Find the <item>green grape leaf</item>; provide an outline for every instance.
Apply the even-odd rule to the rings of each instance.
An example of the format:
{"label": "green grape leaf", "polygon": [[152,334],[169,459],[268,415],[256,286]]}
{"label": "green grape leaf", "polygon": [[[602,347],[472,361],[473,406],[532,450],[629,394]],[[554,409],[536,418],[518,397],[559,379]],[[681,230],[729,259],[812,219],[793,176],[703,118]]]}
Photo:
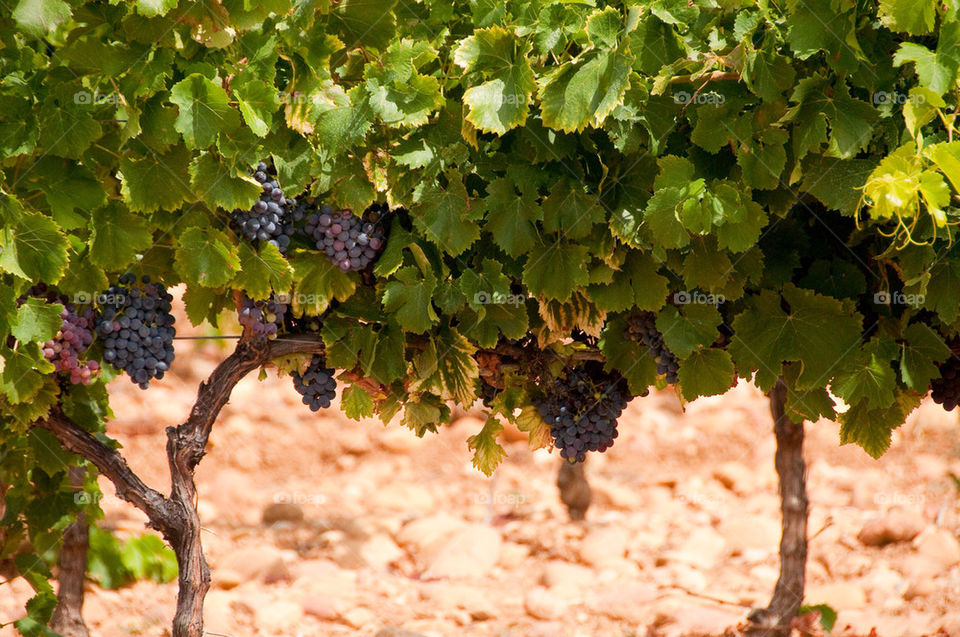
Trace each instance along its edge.
{"label": "green grape leaf", "polygon": [[797,364],[784,364],[783,369],[783,376],[787,383],[788,388],[785,407],[785,413],[792,421],[799,424],[805,420],[813,422],[817,421],[821,416],[832,420],[836,420],[835,403],[825,388],[817,387],[806,389],[799,389],[795,387],[797,378],[801,370],[801,366]]}
{"label": "green grape leaf", "polygon": [[567,300],[576,288],[586,285],[590,281],[586,265],[588,252],[586,247],[559,241],[532,249],[529,253],[523,275],[523,282],[534,295],[557,300]]}
{"label": "green grape leaf", "polygon": [[438,424],[443,420],[445,406],[438,402],[434,396],[427,394],[421,394],[417,399],[403,403],[403,411],[402,424],[413,431],[421,438],[428,431],[436,433]]}
{"label": "green grape leaf", "polygon": [[341,407],[348,418],[355,420],[359,420],[363,418],[371,418],[374,414],[374,402],[370,394],[356,384],[351,384],[343,390],[341,400]]}
{"label": "green grape leaf", "polygon": [[43,38],[57,29],[57,27],[71,17],[71,9],[69,4],[61,0],[21,0],[13,10],[12,15],[20,30],[36,38]]}
{"label": "green grape leaf", "polygon": [[177,0],[136,0],[136,10],[139,15],[150,18],[156,17],[164,15],[176,7],[178,3]]}
{"label": "green grape leaf", "polygon": [[867,159],[855,159],[845,160],[818,156],[804,167],[804,177],[800,189],[811,194],[823,203],[827,208],[839,211],[849,216],[854,216],[860,208],[861,189],[876,166],[874,161]]}
{"label": "green grape leaf", "polygon": [[544,126],[567,132],[579,132],[589,126],[600,127],[605,119],[621,101],[628,87],[632,61],[631,57],[618,49],[589,51],[572,61],[565,63],[547,75],[541,82],[539,93]]}
{"label": "green grape leaf", "polygon": [[262,242],[256,252],[248,243],[239,243],[238,252],[241,269],[235,278],[232,284],[236,288],[244,290],[251,299],[267,299],[273,291],[282,293],[292,288],[294,273],[294,269],[281,254],[277,247],[267,242]]}
{"label": "green grape leaf", "polygon": [[890,447],[892,431],[903,423],[908,415],[919,405],[922,396],[916,393],[898,392],[895,401],[889,407],[878,409],[869,409],[865,399],[838,416],[841,424],[840,439],[842,444],[856,443],[874,458],[879,458]]}
{"label": "green grape leaf", "polygon": [[[850,96],[849,89],[846,85],[831,85],[824,77],[814,76],[799,81],[790,99],[796,106],[790,108],[782,121],[795,122],[793,134],[794,155],[800,159],[809,151],[817,151],[824,141],[828,141],[827,156],[850,159],[867,146],[872,136],[874,125],[879,118],[879,112],[870,104]],[[824,139],[823,135],[827,123],[830,129],[829,137]]]}
{"label": "green grape leaf", "polygon": [[730,388],[735,378],[733,363],[729,354],[726,350],[707,348],[701,348],[691,353],[681,361],[678,373],[679,383],[684,399],[692,400],[700,396],[708,396],[726,393]]}
{"label": "green grape leaf", "polygon": [[465,69],[465,73],[479,75],[484,81],[465,90],[462,100],[467,107],[465,118],[479,130],[501,135],[526,121],[536,84],[533,71],[527,58],[532,45],[516,38],[512,32],[497,26],[486,29],[477,29],[473,35],[462,40],[454,53],[455,63]]}
{"label": "green grape leaf", "polygon": [[496,440],[499,433],[503,430],[503,425],[492,415],[488,417],[480,432],[467,438],[468,448],[474,452],[472,465],[489,477],[506,456],[506,451]]}
{"label": "green grape leaf", "polygon": [[108,270],[120,270],[134,261],[135,255],[153,246],[153,238],[146,220],[130,212],[120,202],[115,202],[94,212],[90,221],[91,236],[90,241],[90,258],[93,263]]}
{"label": "green grape leaf", "polygon": [[879,6],[882,23],[889,28],[896,31],[906,32],[912,35],[920,35],[928,33],[933,29],[936,15],[937,2],[933,0],[880,0]]}
{"label": "green grape leaf", "polygon": [[34,399],[45,383],[45,374],[53,371],[53,365],[44,359],[37,346],[33,345],[28,347],[20,347],[15,351],[7,350],[3,351],[4,368],[0,376],[0,387],[9,402],[14,405],[25,403]]}
{"label": "green grape leaf", "polygon": [[960,258],[955,258],[951,252],[946,257],[939,261],[932,269],[923,304],[925,308],[937,312],[942,320],[951,323],[960,315]]}
{"label": "green grape leaf", "polygon": [[54,338],[63,324],[60,314],[63,309],[63,305],[56,303],[48,303],[43,300],[35,298],[28,298],[19,308],[17,312],[16,326],[10,332],[19,342],[44,342]]}
{"label": "green grape leaf", "polygon": [[893,340],[885,336],[875,336],[871,341],[847,358],[845,363],[840,366],[831,384],[831,391],[850,405],[862,404],[872,409],[880,409],[889,407],[895,398],[894,392],[898,383],[892,363],[899,357],[899,349]]}
{"label": "green grape leaf", "polygon": [[782,173],[786,164],[786,154],[785,145],[789,137],[786,131],[775,128],[768,128],[761,135],[759,139],[740,146],[737,156],[737,162],[743,172],[744,181],[751,187],[761,190],[772,190],[779,186]]}
{"label": "green grape leaf", "polygon": [[210,152],[204,152],[194,159],[189,168],[192,186],[199,197],[213,206],[228,210],[250,208],[261,193],[262,186],[243,171],[235,167],[231,161]]}
{"label": "green grape leaf", "polygon": [[960,67],[960,20],[947,20],[942,24],[937,40],[937,47],[935,52],[922,45],[910,42],[902,43],[893,58],[894,67],[913,62],[920,84],[941,96],[955,84],[958,70]]}
{"label": "green grape leaf", "polygon": [[[71,229],[84,224],[85,220],[82,215],[74,215],[74,210],[79,209],[86,212],[90,212],[106,203],[107,195],[103,188],[102,183],[90,169],[75,162],[50,156],[46,156],[37,161],[27,179],[36,177],[37,185],[44,194],[54,216],[65,229]],[[76,222],[69,225],[64,221],[68,218],[76,218]]]}
{"label": "green grape leaf", "polygon": [[22,209],[19,203],[12,199],[5,197],[0,202],[0,213],[4,213],[8,208],[14,210],[15,218],[0,225],[0,270],[10,273],[27,280],[44,281],[53,284],[60,280],[68,261],[67,252],[67,240],[60,228],[53,220],[39,213],[15,213]]}
{"label": "green grape leaf", "polygon": [[247,125],[254,134],[263,138],[271,129],[273,121],[273,115],[279,108],[280,102],[276,89],[262,80],[251,80],[232,86],[240,112]]}
{"label": "green grape leaf", "polygon": [[356,280],[326,258],[313,251],[297,249],[288,254],[288,259],[295,272],[296,290],[292,304],[295,312],[305,311],[312,315],[321,315],[334,299],[344,301],[354,294],[356,287]]}
{"label": "green grape leaf", "polygon": [[478,366],[474,356],[476,349],[467,339],[453,328],[449,328],[441,331],[436,340],[438,355],[438,369],[441,381],[446,392],[457,404],[465,406],[472,405],[476,398],[475,383],[479,378]]}
{"label": "green grape leaf", "polygon": [[662,307],[667,296],[669,282],[667,278],[659,274],[660,265],[648,254],[633,251],[628,254],[623,266],[614,273],[612,283],[605,285],[591,285],[588,289],[588,295],[599,307],[609,312],[623,311],[635,307],[640,310],[657,311]]}
{"label": "green grape leaf", "polygon": [[931,380],[941,377],[937,364],[947,359],[951,356],[950,349],[939,334],[923,323],[915,323],[908,326],[905,330],[899,369],[904,383],[912,389],[925,394],[929,387]]}
{"label": "green grape leaf", "polygon": [[494,180],[487,187],[488,195],[484,202],[487,208],[487,212],[484,229],[504,251],[511,256],[518,256],[530,250],[536,242],[537,234],[534,222],[543,219],[543,212],[537,200],[536,193],[527,191],[520,195],[516,192],[513,181],[509,178],[505,177]]}
{"label": "green grape leaf", "polygon": [[178,238],[174,268],[186,283],[216,288],[225,285],[233,280],[240,269],[240,260],[232,249],[232,243],[226,234],[213,228],[190,227]]}
{"label": "green grape leaf", "polygon": [[627,379],[631,393],[635,395],[645,395],[649,387],[657,381],[656,365],[652,357],[648,356],[647,347],[636,341],[626,337],[627,324],[623,318],[616,318],[607,322],[598,345],[604,356],[605,362],[604,367],[607,371],[617,370]]}
{"label": "green grape leaf", "polygon": [[410,210],[410,214],[418,230],[427,238],[454,256],[461,254],[480,236],[479,227],[475,221],[476,213],[470,211],[471,205],[466,189],[459,174],[450,174],[446,190],[433,181],[419,190],[416,205]]}
{"label": "green grape leaf", "polygon": [[174,128],[182,135],[187,146],[193,149],[210,147],[221,133],[227,135],[236,130],[240,123],[239,113],[230,106],[228,97],[223,88],[217,85],[199,73],[193,73],[174,85],[171,91],[170,101],[180,107]]}
{"label": "green grape leaf", "polygon": [[387,283],[383,295],[383,307],[386,312],[394,314],[401,327],[410,332],[420,334],[427,330],[439,320],[432,304],[432,296],[437,284],[436,276],[428,270],[422,274],[416,267],[406,266],[398,270],[394,276],[395,279]]}
{"label": "green grape leaf", "polygon": [[121,184],[121,193],[130,210],[137,212],[151,212],[158,209],[171,211],[177,209],[185,202],[193,199],[188,169],[191,153],[182,145],[176,145],[162,154],[151,153],[143,157],[125,158],[120,162]]}
{"label": "green grape leaf", "polygon": [[[717,308],[713,305],[701,302],[693,302],[678,306],[668,305],[662,309],[656,321],[657,329],[662,333],[665,345],[677,356],[682,359],[686,358],[696,351],[713,343],[719,335],[718,327],[722,322],[722,318]],[[675,298],[683,294],[685,299],[689,297],[689,293],[678,293]]]}
{"label": "green grape leaf", "polygon": [[[799,361],[803,367],[796,385],[802,388],[815,386],[823,383],[832,376],[836,366],[860,341],[861,317],[846,305],[835,299],[797,288],[792,284],[786,284],[781,295],[766,289],[753,298],[747,309],[737,315],[732,324],[735,333],[728,349],[731,353],[741,376],[756,372],[756,384],[764,391],[770,391],[781,372],[783,361]],[[781,306],[781,300],[787,304],[789,312]]]}
{"label": "green grape leaf", "polygon": [[719,250],[714,239],[707,237],[703,237],[692,242],[689,251],[684,259],[681,272],[684,282],[690,290],[700,288],[713,292],[720,292],[735,270],[726,252]]}

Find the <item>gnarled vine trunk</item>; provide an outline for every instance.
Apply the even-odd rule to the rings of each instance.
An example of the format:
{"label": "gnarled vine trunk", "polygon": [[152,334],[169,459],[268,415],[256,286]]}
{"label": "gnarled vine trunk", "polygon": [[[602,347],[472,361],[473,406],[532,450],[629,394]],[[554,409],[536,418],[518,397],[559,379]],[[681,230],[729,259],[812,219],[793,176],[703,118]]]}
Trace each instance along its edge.
{"label": "gnarled vine trunk", "polygon": [[789,637],[791,622],[802,604],[804,593],[807,538],[808,502],[806,492],[806,469],[803,453],[804,425],[795,423],[787,417],[785,410],[787,386],[781,377],[769,395],[776,442],[775,466],[779,477],[779,490],[782,518],[782,532],[780,544],[780,573],[769,605],[750,614],[752,625],[746,634],[758,637]]}
{"label": "gnarled vine trunk", "polygon": [[[50,622],[50,628],[65,637],[88,637],[89,633],[82,617],[82,609],[84,598],[84,589],[89,543],[89,526],[85,514],[81,511],[76,520],[65,529],[58,559],[58,602]],[[68,479],[75,488],[82,488],[86,471],[85,467],[76,466],[68,468]]]}

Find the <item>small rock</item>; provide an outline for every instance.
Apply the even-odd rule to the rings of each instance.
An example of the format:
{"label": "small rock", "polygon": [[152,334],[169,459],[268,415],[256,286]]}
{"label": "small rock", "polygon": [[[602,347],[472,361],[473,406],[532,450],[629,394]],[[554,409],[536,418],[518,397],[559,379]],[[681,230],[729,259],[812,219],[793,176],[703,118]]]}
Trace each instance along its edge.
{"label": "small rock", "polygon": [[824,603],[839,611],[846,610],[856,610],[865,608],[867,604],[867,598],[862,586],[853,582],[836,582],[810,588],[805,594],[805,603],[814,605]]}
{"label": "small rock", "polygon": [[429,547],[434,547],[438,545],[446,538],[465,527],[466,523],[462,519],[446,513],[439,513],[411,521],[400,530],[396,537],[399,544],[420,554]]}
{"label": "small rock", "polygon": [[288,630],[300,624],[303,618],[303,610],[299,604],[285,600],[279,600],[260,607],[256,608],[254,614],[256,625],[275,634],[281,631]]}
{"label": "small rock", "polygon": [[428,489],[422,485],[402,482],[395,482],[381,486],[368,497],[367,504],[372,508],[379,508],[408,511],[431,511],[436,509],[436,499]]}
{"label": "small rock", "polygon": [[719,634],[727,628],[736,627],[743,619],[743,613],[738,611],[704,606],[681,606],[669,614],[673,621],[663,628],[662,635],[666,637],[685,637],[691,635],[712,635]]}
{"label": "small rock", "polygon": [[894,543],[911,541],[919,535],[924,527],[923,521],[916,515],[911,515],[905,512],[892,512],[882,517],[869,520],[863,526],[857,536],[858,540],[866,546],[883,546]]}
{"label": "small rock", "polygon": [[529,548],[525,545],[512,542],[504,542],[502,546],[499,561],[500,566],[506,569],[520,567],[530,554]]}
{"label": "small rock", "polygon": [[378,436],[377,440],[383,448],[391,452],[399,454],[408,454],[420,448],[424,444],[425,439],[417,437],[413,432],[404,427],[389,427]]}
{"label": "small rock", "polygon": [[347,609],[347,604],[341,599],[336,597],[325,595],[309,595],[303,599],[302,604],[303,612],[324,621],[336,621]]}
{"label": "small rock", "polygon": [[400,627],[392,626],[387,626],[382,628],[376,633],[375,637],[425,637],[423,634],[406,630]]}
{"label": "small rock", "polygon": [[524,606],[527,613],[534,618],[546,620],[557,619],[565,612],[567,605],[564,601],[553,595],[548,589],[541,587],[535,587],[528,590],[524,597]]}
{"label": "small rock", "polygon": [[960,543],[954,534],[943,528],[930,528],[917,537],[914,545],[918,555],[938,560],[942,566],[942,571],[960,563]]}
{"label": "small rock", "polygon": [[743,517],[731,517],[724,519],[718,530],[725,540],[731,552],[740,555],[751,550],[762,550],[769,554],[776,552],[780,537],[781,530],[779,522],[772,519],[758,516],[749,518]]}
{"label": "small rock", "polygon": [[950,636],[960,635],[960,611],[953,611],[946,614],[940,618],[940,629]]}
{"label": "small rock", "polygon": [[233,571],[241,576],[244,581],[262,579],[266,584],[290,578],[290,574],[280,551],[270,545],[264,545],[259,547],[242,549],[233,552],[222,562],[222,567],[229,571]]}
{"label": "small rock", "polygon": [[215,591],[209,591],[205,598],[203,608],[204,624],[206,628],[212,631],[223,633],[229,632],[232,628],[234,614],[230,607],[230,595],[222,591]]}
{"label": "small rock", "polygon": [[903,598],[908,601],[918,598],[926,597],[935,593],[937,589],[931,578],[919,578],[910,581],[903,593]]}
{"label": "small rock", "polygon": [[367,565],[375,568],[382,569],[399,560],[405,556],[405,552],[389,537],[383,534],[377,534],[362,544],[359,550],[359,554]]}
{"label": "small rock", "polygon": [[214,587],[224,590],[230,590],[242,584],[246,579],[244,576],[231,569],[225,568],[218,568],[212,572],[211,579]]}
{"label": "small rock", "polygon": [[581,565],[558,561],[551,561],[546,564],[539,582],[551,589],[556,589],[568,594],[572,593],[576,594],[591,587],[594,581],[594,571]]}
{"label": "small rock", "polygon": [[676,561],[684,562],[702,568],[708,568],[716,564],[727,552],[725,539],[710,527],[701,527],[694,530],[676,551],[667,552],[666,556]]}
{"label": "small rock", "polygon": [[372,444],[369,436],[367,432],[356,426],[347,426],[338,428],[336,438],[345,453],[357,455],[365,454],[372,450]]}
{"label": "small rock", "polygon": [[500,533],[489,526],[474,524],[466,527],[449,537],[431,561],[424,574],[425,577],[468,577],[485,575],[495,566],[499,558],[502,541]]}
{"label": "small rock", "polygon": [[296,578],[294,586],[299,591],[303,591],[308,594],[346,599],[351,599],[357,594],[356,574],[340,567],[334,562],[327,560],[305,560],[295,564],[294,571]]}
{"label": "small rock", "polygon": [[348,625],[354,628],[359,629],[364,627],[374,622],[376,618],[372,612],[365,608],[359,607],[350,610],[342,615],[342,620]]}
{"label": "small rock", "polygon": [[589,479],[589,483],[594,497],[594,502],[598,505],[625,511],[637,511],[643,508],[641,495],[638,490],[614,481],[591,475]]}
{"label": "small rock", "polygon": [[655,618],[656,612],[652,603],[658,597],[660,593],[656,586],[637,583],[618,586],[606,592],[599,595],[590,602],[589,606],[593,612],[600,613],[617,620],[621,620],[636,624],[648,624]]}
{"label": "small rock", "polygon": [[623,558],[626,553],[627,544],[629,537],[627,529],[617,526],[608,526],[591,529],[583,539],[580,546],[580,558],[586,563],[593,566],[601,566],[606,562]]}
{"label": "small rock", "polygon": [[757,491],[757,480],[755,476],[755,472],[739,462],[734,462],[730,461],[720,465],[713,471],[713,477],[726,488],[738,494],[748,494]]}
{"label": "small rock", "polygon": [[437,609],[446,615],[459,611],[467,611],[470,617],[478,616],[488,619],[497,616],[498,609],[481,589],[473,586],[448,582],[436,583],[425,583],[421,589],[421,596],[428,606]]}
{"label": "small rock", "polygon": [[298,505],[293,503],[275,502],[265,507],[262,513],[262,522],[266,525],[271,525],[278,522],[285,522],[298,523],[304,521],[304,513],[302,508]]}

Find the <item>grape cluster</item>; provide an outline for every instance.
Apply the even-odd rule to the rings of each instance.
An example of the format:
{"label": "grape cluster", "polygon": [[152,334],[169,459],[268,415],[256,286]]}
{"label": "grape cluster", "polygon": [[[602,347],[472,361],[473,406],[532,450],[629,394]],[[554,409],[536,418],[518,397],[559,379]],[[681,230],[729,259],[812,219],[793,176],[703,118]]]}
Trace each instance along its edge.
{"label": "grape cluster", "polygon": [[173,339],[175,335],[174,318],[171,312],[173,298],[161,283],[152,283],[149,276],[143,276],[139,285],[135,276],[128,272],[120,277],[117,284],[110,287],[100,298],[100,312],[96,322],[96,333],[103,341],[104,348],[103,359],[118,369],[127,373],[133,382],[143,389],[148,388],[151,379],[161,379],[174,360]]}
{"label": "grape cluster", "polygon": [[538,411],[550,427],[555,446],[560,449],[560,456],[572,462],[583,462],[588,451],[604,451],[611,446],[618,435],[617,420],[631,397],[625,379],[618,374],[604,372],[600,363],[588,363],[583,366],[568,371],[564,376],[554,379],[548,386],[542,399],[534,402]]}
{"label": "grape cluster", "polygon": [[656,326],[656,315],[651,312],[641,312],[629,318],[627,336],[633,340],[642,342],[648,349],[649,354],[656,360],[658,375],[665,375],[667,383],[673,384],[678,381],[679,360],[669,349],[665,344],[662,335]]}
{"label": "grape cluster", "polygon": [[261,161],[255,168],[254,179],[261,184],[262,192],[259,199],[247,210],[235,209],[230,217],[242,233],[251,241],[257,240],[274,244],[283,254],[289,246],[294,230],[294,222],[298,220],[298,212],[302,216],[302,208],[295,200],[286,198],[277,181],[267,174],[268,166]]}
{"label": "grape cluster", "polygon": [[333,376],[335,369],[327,368],[325,358],[321,355],[316,354],[312,358],[308,367],[303,374],[295,371],[292,375],[295,390],[302,395],[302,402],[313,411],[317,411],[322,408],[328,408],[336,394],[336,381]]}
{"label": "grape cluster", "polygon": [[99,369],[99,363],[95,360],[90,360],[85,363],[80,363],[80,356],[87,350],[93,339],[94,314],[92,309],[88,308],[78,313],[71,304],[64,303],[64,308],[59,315],[63,322],[55,337],[42,345],[42,351],[45,358],[54,364],[55,371],[68,373],[71,384],[89,385],[95,372]]}
{"label": "grape cluster", "polygon": [[349,210],[334,211],[330,205],[324,205],[316,212],[307,216],[305,230],[308,236],[313,239],[318,250],[324,251],[328,258],[344,272],[364,270],[377,256],[386,244],[382,221],[383,216],[387,209],[385,205],[375,204],[366,209],[359,217]]}
{"label": "grape cluster", "polygon": [[289,306],[281,300],[274,298],[267,300],[259,300],[255,301],[244,295],[242,299],[238,320],[243,327],[250,330],[255,338],[266,338],[275,339]]}
{"label": "grape cluster", "polygon": [[956,356],[952,356],[939,365],[940,378],[932,380],[932,399],[943,406],[946,411],[952,411],[960,402],[960,360]]}

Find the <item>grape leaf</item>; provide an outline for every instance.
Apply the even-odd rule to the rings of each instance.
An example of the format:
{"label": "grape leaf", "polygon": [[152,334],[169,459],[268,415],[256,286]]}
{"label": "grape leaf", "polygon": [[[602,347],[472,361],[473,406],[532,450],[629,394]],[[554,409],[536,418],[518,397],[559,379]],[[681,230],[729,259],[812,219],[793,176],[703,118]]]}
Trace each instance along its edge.
{"label": "grape leaf", "polygon": [[284,292],[290,289],[292,285],[294,272],[293,268],[280,253],[278,248],[268,242],[262,242],[256,252],[251,245],[242,242],[238,247],[238,253],[241,269],[233,281],[234,286],[243,290],[253,299],[267,299],[273,291]]}
{"label": "grape leaf", "polygon": [[180,108],[175,124],[176,130],[181,133],[187,146],[192,149],[205,148],[213,144],[219,133],[228,135],[240,125],[238,112],[230,107],[228,97],[223,88],[215,84],[200,73],[192,73],[172,87],[170,101]]}
{"label": "grape leaf", "polygon": [[541,80],[539,92],[543,122],[545,126],[566,132],[579,132],[589,126],[599,127],[620,101],[628,87],[632,60],[630,56],[618,49],[588,51],[573,61],[564,63]]}
{"label": "grape leaf", "polygon": [[[67,264],[67,240],[59,227],[53,220],[38,213],[15,213],[12,219],[6,220],[0,228],[0,269],[24,279],[51,283],[55,283],[61,278]],[[22,210],[19,203],[7,196],[0,200],[0,213],[5,213],[11,209],[15,211]]]}
{"label": "grape leaf", "polygon": [[896,375],[892,364],[900,355],[899,349],[894,341],[884,336],[875,336],[872,340],[847,358],[845,363],[839,367],[831,385],[831,391],[850,405],[860,404],[871,409],[881,409],[889,407],[895,399]]}
{"label": "grape leaf", "polygon": [[880,409],[869,409],[865,399],[838,416],[841,424],[840,439],[842,444],[855,443],[862,447],[868,454],[875,458],[879,457],[890,447],[892,430],[900,426],[921,401],[922,397],[919,393],[897,392],[895,401],[889,407]]}
{"label": "grape leaf", "polygon": [[292,306],[296,312],[305,311],[313,315],[318,315],[324,312],[334,299],[344,301],[354,294],[356,287],[356,280],[340,270],[338,266],[316,252],[297,249],[288,254],[289,263],[295,270],[296,291]]}
{"label": "grape leaf", "polygon": [[924,297],[923,306],[928,309],[937,312],[944,321],[951,323],[960,315],[960,258],[956,258],[950,253],[933,267]]}
{"label": "grape leaf", "polygon": [[210,287],[220,287],[232,281],[240,268],[240,261],[232,249],[232,243],[227,235],[220,231],[212,228],[203,228],[194,226],[186,230],[178,239],[174,267],[185,282]]}
{"label": "grape leaf", "polygon": [[523,274],[523,282],[534,295],[543,296],[549,299],[566,300],[575,289],[588,283],[588,274],[585,264],[588,253],[585,247],[558,240],[554,243],[532,249],[529,254]]}
{"label": "grape leaf", "polygon": [[214,153],[204,152],[194,159],[189,168],[192,186],[199,197],[213,206],[229,210],[249,208],[257,199],[261,193],[261,185],[230,161]]}
{"label": "grape leaf", "polygon": [[925,324],[915,323],[906,327],[899,369],[904,382],[909,387],[914,390],[925,394],[930,385],[930,381],[940,377],[939,369],[936,364],[949,358],[951,352],[941,336]]}
{"label": "grape leaf", "polygon": [[355,384],[351,384],[343,390],[341,400],[341,407],[347,417],[357,421],[363,418],[368,418],[374,416],[374,405],[373,398],[363,389]]}
{"label": "grape leaf", "polygon": [[265,136],[270,131],[273,121],[273,116],[281,104],[276,89],[261,80],[251,80],[232,86],[237,99],[240,112],[247,125],[254,134],[260,137]]}
{"label": "grape leaf", "polygon": [[942,24],[937,41],[937,47],[935,52],[922,45],[910,42],[902,43],[893,58],[894,67],[910,62],[914,63],[920,84],[941,96],[954,85],[960,65],[960,21],[955,19],[946,21]]}
{"label": "grape leaf", "polygon": [[399,269],[394,276],[395,279],[387,283],[383,295],[383,307],[386,312],[394,314],[398,322],[405,330],[419,334],[424,332],[437,322],[438,318],[431,301],[437,282],[436,276],[430,270],[421,274],[417,267],[407,266]]}
{"label": "grape leaf", "polygon": [[668,279],[659,274],[659,266],[650,255],[638,252],[630,252],[621,268],[614,273],[612,283],[605,285],[591,285],[588,289],[589,296],[600,307],[609,312],[623,311],[635,307],[641,310],[657,311],[662,307],[668,292]]}
{"label": "grape leaf", "polygon": [[912,35],[920,35],[928,33],[933,29],[937,4],[934,0],[880,0],[879,7],[881,19],[884,25],[893,30],[906,32]]}
{"label": "grape leaf", "polygon": [[686,400],[692,400],[700,396],[708,396],[722,394],[729,390],[735,377],[733,364],[729,353],[725,350],[709,348],[701,348],[689,354],[681,361],[678,373],[679,382],[682,394]]}
{"label": "grape leaf", "polygon": [[704,303],[688,303],[678,307],[669,304],[661,310],[656,321],[657,329],[662,333],[665,345],[677,356],[682,359],[687,357],[697,350],[708,346],[715,341],[719,334],[717,327],[722,323],[722,317],[715,306]]}
{"label": "grape leaf", "polygon": [[114,202],[109,205],[94,212],[90,221],[91,236],[90,241],[90,258],[93,263],[108,270],[120,270],[133,261],[136,254],[145,250],[153,245],[153,238],[146,220],[130,212],[119,202]]}
{"label": "grape leaf", "polygon": [[57,303],[48,303],[43,300],[35,298],[28,298],[19,308],[17,314],[16,325],[12,328],[10,333],[20,342],[38,342],[42,343],[53,338],[60,329],[64,320],[59,316],[64,306]]}
{"label": "grape leaf", "polygon": [[56,99],[44,103],[36,120],[41,123],[38,142],[49,154],[72,159],[79,159],[95,140],[101,137],[103,132],[101,127],[87,110],[76,105],[71,106],[59,104]]}
{"label": "grape leaf", "polygon": [[151,212],[158,209],[175,211],[182,203],[193,199],[188,170],[190,155],[188,150],[182,145],[178,145],[161,154],[151,153],[145,156],[135,158],[125,158],[120,162],[121,184],[121,193],[130,210],[137,212]]}
{"label": "grape leaf", "polygon": [[459,174],[450,174],[446,189],[442,188],[436,183],[431,183],[418,190],[417,203],[409,212],[417,229],[427,238],[455,257],[467,249],[479,236],[479,228],[475,220],[478,214],[470,211],[471,205],[464,185]]}
{"label": "grape leaf", "polygon": [[608,371],[616,369],[627,379],[631,393],[635,395],[644,395],[648,388],[657,381],[656,365],[652,357],[648,354],[647,347],[636,341],[626,338],[625,334],[627,327],[626,322],[622,317],[608,321],[598,345],[605,358],[604,369]]}
{"label": "grape leaf", "polygon": [[444,388],[447,394],[459,404],[464,405],[471,404],[476,400],[475,383],[479,378],[477,362],[473,356],[477,349],[454,328],[448,328],[441,331],[436,338],[438,357],[438,371]]}
{"label": "grape leaf", "polygon": [[79,221],[68,228],[63,219],[67,217],[74,217],[73,213],[77,208],[88,213],[106,203],[107,195],[100,180],[87,167],[72,161],[65,160],[51,156],[46,156],[37,161],[29,177],[36,177],[37,186],[44,194],[56,219],[60,220],[60,225],[66,229],[71,229],[84,224],[83,216],[77,215]]}
{"label": "grape leaf", "polygon": [[70,4],[61,0],[21,0],[13,10],[12,15],[19,29],[31,36],[38,38],[44,38],[62,23],[71,17]]}
{"label": "grape leaf", "polygon": [[487,419],[481,431],[467,438],[468,449],[475,451],[472,462],[473,466],[489,477],[506,456],[506,451],[496,440],[499,433],[503,430],[503,426],[492,414]]}
{"label": "grape leaf", "polygon": [[498,245],[511,256],[518,256],[530,250],[536,241],[537,235],[534,222],[543,219],[543,212],[537,200],[536,193],[527,191],[520,195],[515,191],[514,182],[509,178],[505,177],[493,181],[487,187],[488,196],[485,200],[487,212],[484,230],[491,234]]}
{"label": "grape leaf", "polygon": [[[766,289],[753,298],[747,309],[737,315],[732,324],[735,333],[729,348],[741,376],[756,372],[756,384],[764,391],[770,391],[781,372],[783,361],[796,361],[802,363],[803,368],[798,378],[798,387],[805,388],[824,383],[832,374],[836,366],[860,341],[861,317],[840,301],[786,284],[781,295]],[[789,312],[781,306],[781,300],[789,306]]]}

